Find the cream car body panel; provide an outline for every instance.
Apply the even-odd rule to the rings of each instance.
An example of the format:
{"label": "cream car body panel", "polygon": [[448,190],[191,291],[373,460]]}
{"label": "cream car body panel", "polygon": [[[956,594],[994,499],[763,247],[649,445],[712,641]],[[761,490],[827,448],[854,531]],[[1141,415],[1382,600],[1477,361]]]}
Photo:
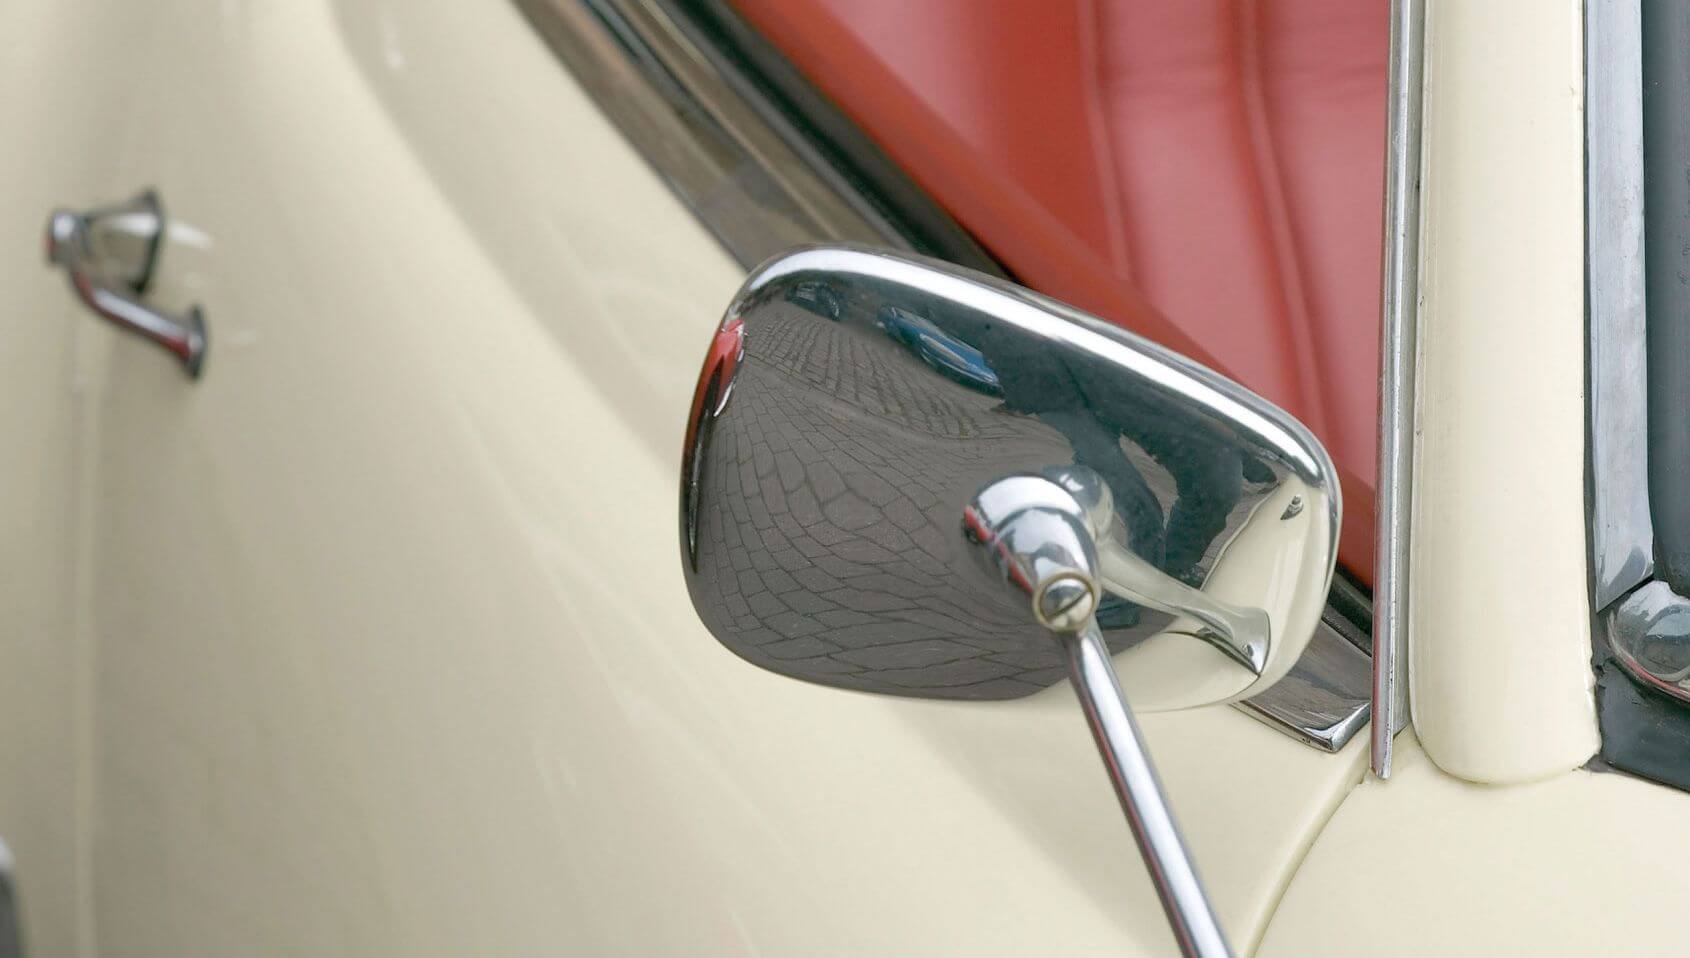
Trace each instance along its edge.
{"label": "cream car body panel", "polygon": [[1418,432],[1410,563],[1410,680],[1413,721],[1427,754],[1445,770],[1473,781],[1499,783],[1537,779],[1581,766],[1597,749],[1590,654],[1584,478],[1584,355],[1583,24],[1581,3],[1519,0],[1505,3],[1431,3],[1427,13]]}
{"label": "cream car body panel", "polygon": [[1509,786],[1480,786],[1448,775],[1431,763],[1410,731],[1397,737],[1397,764],[1389,782],[1366,781],[1352,793],[1323,832],[1287,892],[1257,954],[1263,957],[1337,955],[1682,955],[1685,943],[1662,919],[1683,909],[1683,878],[1678,866],[1690,852],[1690,840],[1681,825],[1690,803],[1685,794],[1627,776],[1578,770],[1539,782]]}
{"label": "cream car body panel", "polygon": [[[62,135],[67,162],[6,203],[32,224],[53,205],[122,198],[144,183],[158,188],[175,221],[154,300],[205,306],[211,345],[204,378],[194,385],[152,347],[115,334],[80,312],[32,246],[6,261],[8,283],[62,357],[60,369],[7,384],[33,404],[25,438],[66,458],[38,482],[56,509],[26,539],[49,555],[81,540],[80,569],[36,572],[49,587],[86,581],[85,595],[35,597],[44,626],[5,660],[5,674],[45,677],[7,708],[55,718],[37,761],[55,774],[7,782],[0,823],[26,874],[25,923],[39,954],[890,954],[1166,951],[1169,935],[1069,690],[989,705],[887,700],[806,686],[746,667],[699,625],[680,581],[673,509],[683,421],[700,351],[742,274],[600,115],[510,6],[436,2],[262,5],[174,0],[137,6],[56,0],[12,5],[9,22],[44,40],[43,61],[78,65],[60,84],[6,84],[9,117]],[[1243,948],[1255,941],[1300,855],[1363,767],[1361,744],[1324,756],[1225,708],[1145,718],[1145,731],[1227,930]],[[72,597],[85,617],[86,661],[62,619]],[[77,420],[72,381],[87,383],[91,415]],[[88,342],[71,370],[68,334]]]}
{"label": "cream car body panel", "polygon": [[59,277],[41,275],[41,238],[33,226],[41,222],[43,199],[83,191],[100,173],[102,159],[82,149],[95,130],[95,117],[67,111],[67,105],[40,96],[42,85],[20,80],[51,75],[72,31],[53,4],[0,5],[0,34],[35,39],[15,45],[0,60],[0,129],[30,132],[13,140],[30,146],[0,151],[0,221],[18,226],[0,231],[0,284],[8,303],[0,334],[0,621],[0,833],[16,855],[30,862],[29,921],[37,955],[86,954],[86,870],[78,864],[86,849],[87,758],[89,661],[81,627],[86,619],[85,571],[76,560],[90,530],[75,506],[88,497],[89,384],[77,377],[77,341],[108,334],[87,329]]}
{"label": "cream car body panel", "polygon": [[[0,832],[16,854],[33,954],[1168,954],[1172,940],[1068,688],[995,704],[893,700],[804,685],[746,666],[703,630],[681,585],[674,514],[682,431],[700,352],[743,273],[604,118],[508,3],[16,0],[0,9],[0,31],[30,38],[0,61],[0,122],[30,144],[0,156],[0,215],[33,228],[53,206],[90,204],[156,186],[175,220],[155,300],[205,306],[212,341],[204,379],[191,385],[161,353],[95,322],[76,306],[27,229],[0,233],[10,318],[0,331],[0,423],[7,473],[0,643]],[[1611,946],[1607,932],[1655,925],[1681,883],[1661,874],[1690,797],[1624,777],[1573,771],[1593,750],[1584,576],[1579,4],[1433,2],[1428,30],[1424,294],[1411,657],[1414,722],[1390,783],[1362,780],[1365,735],[1334,756],[1307,749],[1228,707],[1141,717],[1151,750],[1223,923],[1240,953],[1307,954],[1370,945],[1473,950]]]}

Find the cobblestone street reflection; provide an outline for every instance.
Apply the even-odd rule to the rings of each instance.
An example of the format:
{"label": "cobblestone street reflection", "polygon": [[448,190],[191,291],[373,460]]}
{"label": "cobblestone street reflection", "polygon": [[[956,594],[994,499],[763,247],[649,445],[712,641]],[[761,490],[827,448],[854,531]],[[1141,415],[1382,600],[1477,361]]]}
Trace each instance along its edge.
{"label": "cobblestone street reflection", "polygon": [[715,594],[723,621],[710,623],[738,653],[762,665],[870,691],[989,698],[1028,694],[1067,676],[1059,648],[993,590],[970,590],[955,569],[975,559],[965,553],[960,530],[961,505],[974,490],[1015,464],[1028,469],[1069,461],[1072,454],[1063,438],[1033,418],[1003,413],[996,398],[958,387],[888,341],[867,317],[848,309],[842,322],[822,321],[787,303],[771,308],[747,342],[746,369],[736,382],[732,413],[719,420],[705,466],[701,583]]}
{"label": "cobblestone street reflection", "polygon": [[[679,509],[683,567],[693,604],[713,636],[734,653],[774,673],[857,690],[931,698],[992,700],[1025,696],[1067,679],[1068,651],[1037,617],[1073,613],[1059,628],[1095,622],[1110,652],[1123,658],[1122,683],[1143,708],[1180,708],[1273,687],[1307,650],[1331,571],[1341,506],[1329,459],[1299,423],[1211,371],[1091,317],[1007,284],[932,262],[866,249],[816,247],[779,256],[754,272],[733,300],[707,349],[685,431]],[[1266,715],[1315,742],[1348,737],[1358,710],[1347,690],[1367,685],[1365,653],[1328,631],[1325,654]]]}

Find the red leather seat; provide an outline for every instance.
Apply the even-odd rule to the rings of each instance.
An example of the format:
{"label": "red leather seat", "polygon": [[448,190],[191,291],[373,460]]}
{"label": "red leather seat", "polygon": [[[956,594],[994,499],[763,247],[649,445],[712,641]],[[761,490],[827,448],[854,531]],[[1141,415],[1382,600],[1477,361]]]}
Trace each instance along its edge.
{"label": "red leather seat", "polygon": [[1326,444],[1338,465],[1347,504],[1340,556],[1348,569],[1370,582],[1372,555],[1388,0],[734,0],[747,17],[1024,284],[1099,314],[1225,372],[1302,419]]}

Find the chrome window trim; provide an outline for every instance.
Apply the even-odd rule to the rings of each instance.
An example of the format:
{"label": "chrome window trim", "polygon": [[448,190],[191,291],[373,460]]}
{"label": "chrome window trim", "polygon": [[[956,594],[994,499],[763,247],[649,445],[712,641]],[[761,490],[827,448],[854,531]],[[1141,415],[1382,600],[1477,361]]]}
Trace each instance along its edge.
{"label": "chrome window trim", "polygon": [[1379,455],[1376,501],[1375,593],[1371,695],[1374,717],[1370,739],[1372,772],[1381,779],[1390,777],[1393,737],[1407,722],[1406,639],[1408,635],[1408,580],[1411,521],[1419,285],[1419,259],[1424,11],[1423,0],[1393,0],[1390,45],[1384,240],[1383,244]]}
{"label": "chrome window trim", "polygon": [[[544,40],[606,114],[737,261],[749,268],[777,253],[802,244],[855,242],[923,253],[847,181],[790,128],[783,130],[770,105],[751,102],[757,93],[723,69],[661,0],[512,0]],[[1330,604],[1304,656],[1282,681],[1238,707],[1281,732],[1324,752],[1337,752],[1369,721],[1371,673],[1365,622]],[[1334,584],[1349,591],[1343,604],[1366,615],[1368,600],[1352,586]]]}
{"label": "chrome window trim", "polygon": [[1588,0],[1586,37],[1588,394],[1590,482],[1589,494],[1593,608],[1601,611],[1652,575],[1654,542],[1649,507],[1647,460],[1647,375],[1644,252],[1644,175],[1640,1],[1636,0]]}

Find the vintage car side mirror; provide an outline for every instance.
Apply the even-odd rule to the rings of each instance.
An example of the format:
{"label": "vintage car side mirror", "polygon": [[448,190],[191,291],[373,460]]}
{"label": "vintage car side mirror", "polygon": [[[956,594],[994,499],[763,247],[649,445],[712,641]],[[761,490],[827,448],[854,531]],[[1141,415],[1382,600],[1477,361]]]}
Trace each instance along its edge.
{"label": "vintage car side mirror", "polygon": [[1141,710],[1177,708],[1233,700],[1259,691],[1288,672],[1313,634],[1331,582],[1341,506],[1334,468],[1318,441],[1292,417],[1219,375],[1130,333],[1010,283],[933,261],[858,247],[797,249],[757,268],[728,308],[702,370],[687,429],[680,502],[683,561],[693,603],[716,639],[746,660],[782,675],[857,690],[930,698],[992,700],[1033,694],[1071,675],[1183,947],[1205,955],[1226,947],[1184,852],[1121,694]]}

